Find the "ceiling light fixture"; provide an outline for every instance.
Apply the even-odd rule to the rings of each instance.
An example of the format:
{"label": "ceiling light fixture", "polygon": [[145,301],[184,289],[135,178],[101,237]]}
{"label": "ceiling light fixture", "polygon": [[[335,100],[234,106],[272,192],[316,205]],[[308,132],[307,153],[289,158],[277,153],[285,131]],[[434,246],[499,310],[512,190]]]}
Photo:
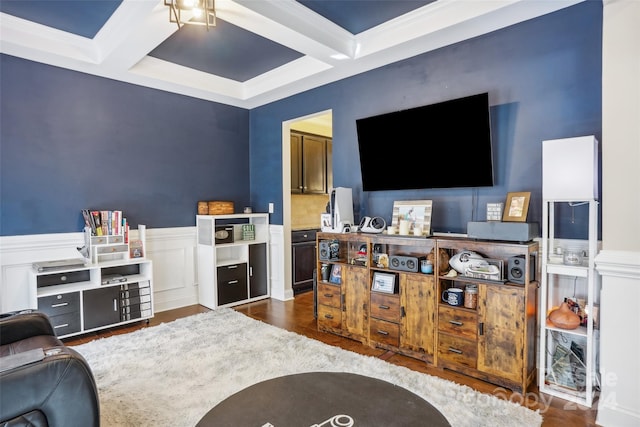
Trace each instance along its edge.
{"label": "ceiling light fixture", "polygon": [[[216,26],[216,21],[215,0],[164,0],[164,5],[169,7],[169,19],[171,23],[176,22],[179,29],[184,24],[206,26],[208,31],[210,26]],[[187,18],[194,18],[185,20],[181,15],[182,11],[187,12]]]}

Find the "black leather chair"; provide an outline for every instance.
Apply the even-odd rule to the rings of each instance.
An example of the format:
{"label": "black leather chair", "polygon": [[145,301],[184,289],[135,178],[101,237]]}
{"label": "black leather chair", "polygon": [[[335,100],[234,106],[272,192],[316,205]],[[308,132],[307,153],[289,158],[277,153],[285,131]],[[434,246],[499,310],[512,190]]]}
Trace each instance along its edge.
{"label": "black leather chair", "polygon": [[48,317],[40,312],[32,311],[0,316],[0,427],[86,427],[99,426],[100,421],[98,393],[93,375],[86,361],[78,352],[66,346],[56,337]]}

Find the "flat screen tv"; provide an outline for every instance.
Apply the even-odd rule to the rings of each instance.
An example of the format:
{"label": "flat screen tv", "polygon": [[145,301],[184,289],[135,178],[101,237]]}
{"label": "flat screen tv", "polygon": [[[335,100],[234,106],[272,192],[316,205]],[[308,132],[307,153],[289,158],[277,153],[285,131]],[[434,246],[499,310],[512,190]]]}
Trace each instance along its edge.
{"label": "flat screen tv", "polygon": [[356,120],[363,191],[372,191],[494,186],[488,92],[437,103]]}

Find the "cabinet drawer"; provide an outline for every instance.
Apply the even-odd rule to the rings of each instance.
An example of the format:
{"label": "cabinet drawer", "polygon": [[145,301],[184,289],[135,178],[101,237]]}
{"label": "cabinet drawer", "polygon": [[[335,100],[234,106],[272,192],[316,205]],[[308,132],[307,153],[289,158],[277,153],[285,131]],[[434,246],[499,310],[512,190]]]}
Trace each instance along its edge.
{"label": "cabinet drawer", "polygon": [[311,229],[309,230],[297,230],[292,232],[291,236],[292,240],[291,239],[292,244],[304,242],[311,242],[315,244],[317,230]]}
{"label": "cabinet drawer", "polygon": [[370,328],[370,339],[375,342],[381,343],[396,347],[399,347],[399,336],[400,332],[398,324],[371,318],[369,322]]}
{"label": "cabinet drawer", "polygon": [[150,288],[150,282],[147,280],[145,281],[133,283],[128,283],[121,285],[121,290],[140,290],[140,293],[143,294],[143,290],[149,290]]}
{"label": "cabinet drawer", "polygon": [[247,276],[247,267],[246,263],[243,263],[226,266],[218,267],[217,270],[218,275],[217,280],[217,285],[218,305],[223,305],[248,299]]}
{"label": "cabinet drawer", "polygon": [[97,254],[101,255],[115,253],[120,253],[127,252],[129,251],[129,247],[126,243],[121,245],[115,245],[101,246],[97,247]]}
{"label": "cabinet drawer", "polygon": [[477,314],[473,312],[441,306],[439,308],[439,316],[438,327],[439,331],[448,333],[462,337],[472,339],[476,339],[477,335]]}
{"label": "cabinet drawer", "polygon": [[374,292],[371,292],[371,317],[397,323],[400,321],[400,310],[399,297],[396,295],[386,295]]}
{"label": "cabinet drawer", "polygon": [[61,294],[38,298],[38,310],[44,312],[47,316],[52,317],[70,313],[79,313],[80,309],[79,300],[80,302],[79,292]]}
{"label": "cabinet drawer", "polygon": [[72,312],[50,317],[50,320],[57,337],[58,336],[62,336],[73,333],[80,332],[80,312],[78,311],[76,312]]}
{"label": "cabinet drawer", "polygon": [[37,287],[39,288],[49,286],[72,283],[76,283],[81,282],[90,281],[90,270],[79,270],[81,271],[61,272],[54,273],[43,275],[39,275],[37,278]]}
{"label": "cabinet drawer", "polygon": [[322,283],[318,283],[317,296],[318,304],[333,307],[339,309],[341,308],[341,288],[338,286],[334,286]]}
{"label": "cabinet drawer", "polygon": [[438,336],[438,360],[447,361],[466,366],[474,369],[476,368],[477,352],[477,342],[450,335],[439,333]]}
{"label": "cabinet drawer", "polygon": [[318,305],[318,326],[336,329],[342,329],[342,311],[338,308],[322,305]]}

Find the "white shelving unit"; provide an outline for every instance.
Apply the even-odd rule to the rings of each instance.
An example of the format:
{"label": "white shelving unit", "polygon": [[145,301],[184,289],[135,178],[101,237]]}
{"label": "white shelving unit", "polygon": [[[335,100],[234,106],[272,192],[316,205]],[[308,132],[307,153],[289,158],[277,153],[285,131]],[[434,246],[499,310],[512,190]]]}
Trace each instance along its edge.
{"label": "white shelving unit", "polygon": [[149,319],[154,316],[153,301],[153,269],[151,260],[127,258],[97,263],[88,263],[81,267],[57,268],[46,271],[38,271],[33,268],[30,272],[30,284],[34,298],[30,303],[30,307],[46,313],[50,319],[56,335],[62,338],[129,323]]}
{"label": "white shelving unit", "polygon": [[[598,353],[599,345],[599,331],[597,323],[600,289],[600,279],[595,267],[595,258],[599,249],[598,240],[598,201],[592,200],[563,201],[545,200],[543,204],[542,269],[540,300],[540,352],[539,387],[540,391],[584,406],[591,407],[596,390],[599,385]],[[572,206],[588,204],[589,213],[588,228],[588,240],[562,240],[555,237],[556,207],[561,203],[567,203]],[[561,305],[565,298],[577,299],[581,302],[586,313],[586,321],[573,330],[561,329],[548,322],[547,316],[551,310]],[[582,261],[579,265],[565,265],[562,254],[570,248],[584,254]]]}
{"label": "white shelving unit", "polygon": [[237,305],[270,297],[269,268],[269,213],[253,213],[251,214],[205,215],[196,215],[197,239],[198,281],[199,303],[211,309]]}
{"label": "white shelving unit", "polygon": [[88,248],[89,256],[89,262],[93,264],[112,261],[125,261],[129,259],[140,258],[145,258],[146,241],[146,226],[142,224],[138,224],[138,238],[133,241],[127,240],[124,229],[118,234],[96,236],[91,234],[91,229],[85,226],[85,244]]}

